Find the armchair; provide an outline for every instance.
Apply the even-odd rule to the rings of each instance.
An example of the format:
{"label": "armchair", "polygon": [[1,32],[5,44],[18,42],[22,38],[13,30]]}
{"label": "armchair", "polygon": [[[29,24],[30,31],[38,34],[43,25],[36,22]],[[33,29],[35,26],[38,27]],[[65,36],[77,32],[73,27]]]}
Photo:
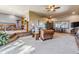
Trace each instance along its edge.
{"label": "armchair", "polygon": [[41,30],[40,33],[40,37],[43,41],[48,39],[52,39],[54,34],[54,30],[50,29],[49,30],[45,29],[43,30]]}

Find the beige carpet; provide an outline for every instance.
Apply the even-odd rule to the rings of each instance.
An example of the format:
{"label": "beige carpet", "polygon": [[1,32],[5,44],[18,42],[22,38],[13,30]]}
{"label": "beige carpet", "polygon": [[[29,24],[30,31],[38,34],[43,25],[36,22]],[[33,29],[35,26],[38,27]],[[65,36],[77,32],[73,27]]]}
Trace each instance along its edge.
{"label": "beige carpet", "polygon": [[30,45],[34,47],[35,49],[35,51],[31,53],[36,54],[73,54],[78,53],[78,49],[74,38],[73,36],[69,34],[59,33],[55,33],[54,38],[51,40],[42,41],[40,40],[34,40],[36,39],[31,37],[31,36],[21,38],[18,40],[22,40],[27,44],[25,45]]}
{"label": "beige carpet", "polygon": [[[16,48],[15,49],[10,48],[14,46],[10,44],[9,45],[12,46],[7,48],[9,52],[6,52],[10,54],[17,54],[17,51],[18,51],[19,54],[21,51],[23,51],[23,52],[27,52],[27,50],[25,50],[26,48],[24,48],[24,47],[26,47],[26,46],[31,46],[32,47],[35,48],[34,50],[29,52],[31,54],[77,54],[78,53],[78,50],[74,37],[71,35],[70,34],[64,34],[64,33],[56,33],[54,34],[54,38],[52,40],[46,40],[47,41],[35,40],[35,38],[32,38],[32,36],[22,37],[15,41],[14,43],[16,43],[16,42],[21,41],[22,43],[17,44],[19,45],[19,47],[16,46]],[[2,48],[6,46],[0,47],[0,52],[2,51],[3,53],[6,49],[2,49]],[[23,47],[23,50],[20,51],[17,50],[21,49]],[[25,45],[27,45],[25,46]],[[16,44],[15,44],[16,45]],[[24,46],[24,47],[23,47]],[[2,49],[2,50],[1,50]],[[24,51],[23,51],[24,50]]]}

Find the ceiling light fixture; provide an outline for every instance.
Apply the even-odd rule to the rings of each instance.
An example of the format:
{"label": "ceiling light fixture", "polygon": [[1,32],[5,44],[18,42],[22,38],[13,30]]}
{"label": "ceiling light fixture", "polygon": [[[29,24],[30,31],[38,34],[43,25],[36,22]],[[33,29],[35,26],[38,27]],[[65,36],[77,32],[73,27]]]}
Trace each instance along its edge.
{"label": "ceiling light fixture", "polygon": [[46,9],[48,11],[57,11],[55,10],[61,8],[56,6],[56,5],[48,5],[48,7],[44,9]]}

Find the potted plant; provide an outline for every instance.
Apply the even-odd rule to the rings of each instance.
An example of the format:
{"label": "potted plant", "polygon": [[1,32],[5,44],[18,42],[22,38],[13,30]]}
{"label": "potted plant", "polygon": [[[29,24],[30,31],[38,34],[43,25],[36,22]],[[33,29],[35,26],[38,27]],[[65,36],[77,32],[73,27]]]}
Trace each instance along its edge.
{"label": "potted plant", "polygon": [[4,45],[8,43],[9,36],[7,36],[9,35],[4,32],[0,32],[0,45]]}

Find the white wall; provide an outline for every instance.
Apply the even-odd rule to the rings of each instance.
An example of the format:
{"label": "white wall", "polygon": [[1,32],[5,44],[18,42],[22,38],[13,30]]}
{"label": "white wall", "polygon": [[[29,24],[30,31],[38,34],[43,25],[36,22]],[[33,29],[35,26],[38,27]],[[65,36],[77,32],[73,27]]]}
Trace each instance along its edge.
{"label": "white wall", "polygon": [[69,29],[67,29],[67,32],[71,33],[70,32],[71,28],[72,30],[71,26],[71,23],[74,22],[79,22],[79,15],[69,15],[71,16],[60,17],[62,18],[57,18],[58,21],[62,20],[61,21],[67,20],[68,22],[69,20]]}
{"label": "white wall", "polygon": [[65,18],[71,22],[77,22],[78,21],[79,23],[79,15],[72,15],[68,17],[67,18]]}
{"label": "white wall", "polygon": [[13,15],[12,15],[0,14],[0,23],[16,23],[16,20],[21,19],[17,17]]}

